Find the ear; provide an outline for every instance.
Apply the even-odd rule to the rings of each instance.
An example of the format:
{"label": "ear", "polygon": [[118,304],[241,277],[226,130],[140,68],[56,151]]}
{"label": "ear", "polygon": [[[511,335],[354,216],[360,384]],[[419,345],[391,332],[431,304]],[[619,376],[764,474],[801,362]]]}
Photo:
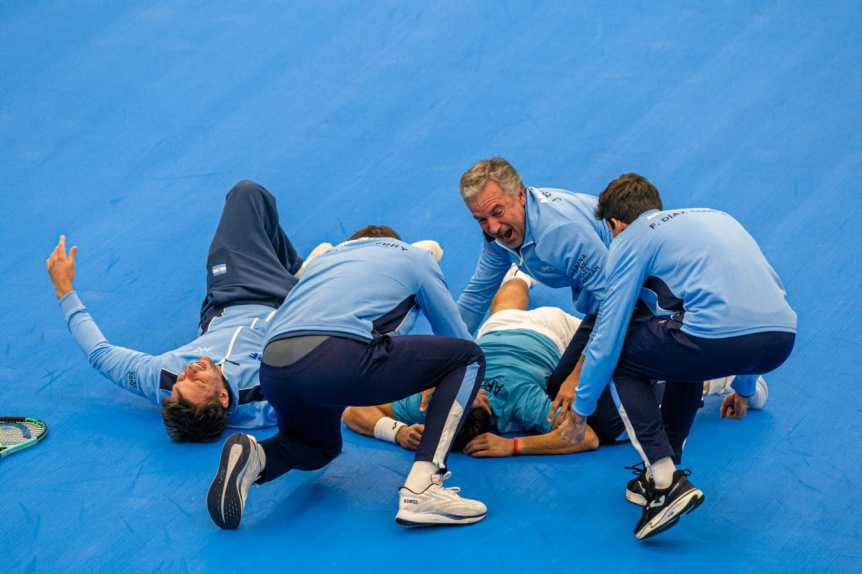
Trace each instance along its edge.
{"label": "ear", "polygon": [[525,187],[522,185],[519,192],[519,202],[521,206],[521,207],[525,207]]}
{"label": "ear", "polygon": [[612,217],[608,222],[609,227],[611,228],[612,234],[615,237],[624,231],[630,225]]}
{"label": "ear", "polygon": [[227,390],[223,388],[219,394],[219,401],[223,408],[227,409],[229,405],[229,394]]}

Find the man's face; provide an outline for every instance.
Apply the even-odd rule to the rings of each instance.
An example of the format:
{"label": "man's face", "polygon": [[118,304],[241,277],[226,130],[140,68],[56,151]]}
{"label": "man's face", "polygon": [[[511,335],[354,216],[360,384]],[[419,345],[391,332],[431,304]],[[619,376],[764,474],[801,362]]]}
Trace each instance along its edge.
{"label": "man's face", "polygon": [[485,185],[481,193],[466,203],[468,208],[485,233],[501,241],[511,248],[516,249],[523,243],[525,231],[525,195],[522,187],[517,198],[507,195],[496,181],[489,180]]}
{"label": "man's face", "polygon": [[201,357],[198,361],[186,365],[182,373],[178,377],[171,391],[171,398],[178,401],[180,393],[184,399],[196,405],[200,405],[213,395],[218,394],[223,406],[227,409],[228,403],[228,393],[224,386],[220,369],[207,357]]}

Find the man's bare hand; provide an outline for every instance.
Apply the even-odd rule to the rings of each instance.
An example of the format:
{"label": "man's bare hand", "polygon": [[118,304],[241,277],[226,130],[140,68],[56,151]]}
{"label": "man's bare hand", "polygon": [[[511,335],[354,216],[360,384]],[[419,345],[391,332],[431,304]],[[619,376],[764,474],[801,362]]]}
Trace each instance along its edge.
{"label": "man's bare hand", "polygon": [[720,410],[720,418],[729,418],[737,420],[741,420],[745,417],[747,413],[749,397],[743,397],[734,392],[724,397]]}
{"label": "man's bare hand", "polygon": [[560,410],[559,415],[563,416],[570,412],[576,399],[576,389],[578,385],[584,360],[582,355],[572,371],[563,382],[554,400],[551,405],[547,418],[548,422],[553,421],[558,409]]}
{"label": "man's bare hand", "polygon": [[559,431],[562,438],[572,444],[578,444],[584,440],[587,424],[586,417],[582,417],[572,410],[568,412],[567,416],[559,426]]}
{"label": "man's bare hand", "polygon": [[420,404],[419,408],[420,412],[425,413],[428,407],[431,398],[437,387],[433,387],[421,392]]}
{"label": "man's bare hand", "polygon": [[413,425],[401,427],[396,434],[396,442],[402,447],[408,450],[414,451],[417,450],[424,428],[424,424],[413,424]]}
{"label": "man's bare hand", "polygon": [[505,438],[487,432],[473,438],[465,447],[463,452],[469,456],[481,458],[488,457],[506,457],[514,455],[514,440]]}
{"label": "man's bare hand", "polygon": [[489,415],[494,415],[490,405],[489,399],[485,390],[480,388],[472,404],[471,408],[481,408],[485,410]]}
{"label": "man's bare hand", "polygon": [[75,246],[71,247],[67,255],[65,244],[65,236],[61,235],[58,243],[46,262],[47,271],[54,287],[57,298],[60,299],[74,290],[73,283],[75,272],[75,259],[78,248]]}

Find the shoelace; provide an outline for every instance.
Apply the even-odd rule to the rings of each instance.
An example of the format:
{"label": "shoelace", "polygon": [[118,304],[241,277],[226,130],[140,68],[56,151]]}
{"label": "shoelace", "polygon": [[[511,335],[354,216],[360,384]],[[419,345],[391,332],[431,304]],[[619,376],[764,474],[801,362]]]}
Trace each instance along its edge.
{"label": "shoelace", "polygon": [[435,481],[432,477],[432,485],[436,485],[445,491],[452,493],[456,493],[460,492],[461,488],[457,486],[447,487],[443,486],[443,481],[444,481],[451,477],[451,471],[448,471],[444,474],[438,473],[439,481]]}
{"label": "shoelace", "polygon": [[625,466],[624,469],[632,471],[632,474],[637,475],[645,474],[646,470],[645,467],[645,463],[642,461],[632,466]]}

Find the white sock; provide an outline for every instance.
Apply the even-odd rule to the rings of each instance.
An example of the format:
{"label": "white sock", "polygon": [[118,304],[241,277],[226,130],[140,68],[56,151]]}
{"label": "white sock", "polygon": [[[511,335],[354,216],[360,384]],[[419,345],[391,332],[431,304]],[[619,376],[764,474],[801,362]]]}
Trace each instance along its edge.
{"label": "white sock", "polygon": [[531,288],[535,286],[538,281],[518,268],[516,264],[512,264],[509,270],[501,282],[501,285],[506,283],[514,279],[518,279],[526,283],[527,287]]}
{"label": "white sock", "polygon": [[325,242],[319,245],[313,249],[311,253],[306,257],[303,263],[300,268],[294,276],[298,279],[301,279],[309,262],[322,253],[326,252],[333,247],[331,243]]}
{"label": "white sock", "polygon": [[439,244],[439,243],[433,240],[421,240],[423,241],[418,241],[411,244],[412,246],[430,251],[435,260],[439,263],[443,255],[443,250]]}
{"label": "white sock", "polygon": [[422,492],[428,488],[431,484],[431,475],[439,472],[439,468],[437,464],[429,461],[416,461],[413,465],[404,485],[408,489],[417,494]]}
{"label": "white sock", "polygon": [[671,486],[673,479],[673,475],[676,469],[671,457],[665,457],[650,465],[649,469],[652,475],[656,489],[665,489]]}
{"label": "white sock", "polygon": [[266,465],[266,456],[265,452],[263,448],[252,435],[247,435],[251,440],[252,444],[255,449],[259,463],[259,469],[258,476],[256,476],[254,481],[251,482],[255,483],[258,480],[265,469]]}

